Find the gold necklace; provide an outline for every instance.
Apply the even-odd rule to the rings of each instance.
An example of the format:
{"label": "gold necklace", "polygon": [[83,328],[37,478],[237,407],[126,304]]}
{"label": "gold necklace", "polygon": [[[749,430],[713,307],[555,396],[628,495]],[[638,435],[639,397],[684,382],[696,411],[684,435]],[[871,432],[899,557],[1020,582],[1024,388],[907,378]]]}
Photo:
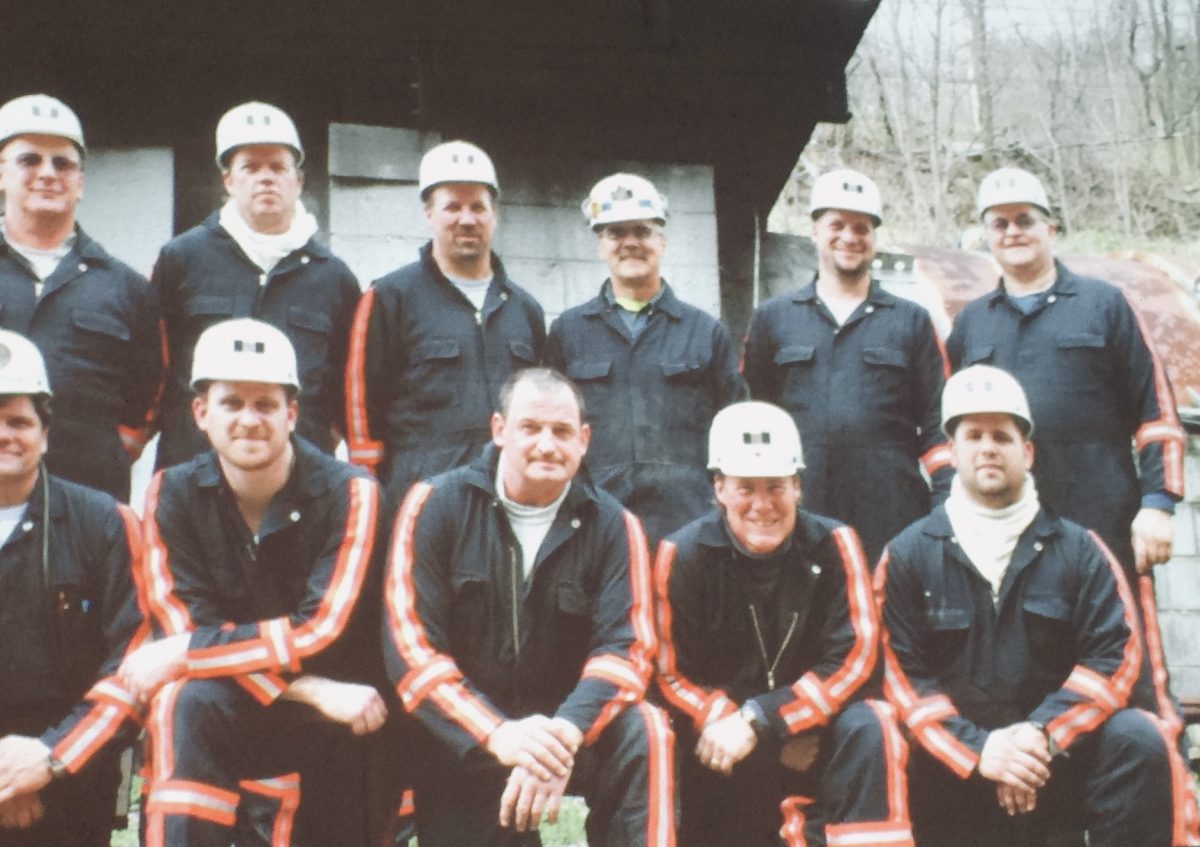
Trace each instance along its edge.
{"label": "gold necklace", "polygon": [[765,644],[761,631],[754,604],[749,604],[749,609],[756,638],[767,676],[768,690],[775,690],[775,670],[794,632],[798,622],[798,612],[793,612],[791,616],[791,623],[775,657],[773,662],[769,661]]}

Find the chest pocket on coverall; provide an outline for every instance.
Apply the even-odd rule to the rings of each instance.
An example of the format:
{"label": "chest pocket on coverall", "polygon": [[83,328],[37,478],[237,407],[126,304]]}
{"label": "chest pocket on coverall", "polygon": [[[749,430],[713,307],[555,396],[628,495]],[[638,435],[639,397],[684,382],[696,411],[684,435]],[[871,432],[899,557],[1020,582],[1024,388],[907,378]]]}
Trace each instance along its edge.
{"label": "chest pocket on coverall", "polygon": [[459,341],[452,338],[426,339],[417,345],[413,354],[413,371],[409,387],[416,395],[414,403],[424,408],[442,408],[457,405],[461,398],[461,380],[454,378],[462,356]]}
{"label": "chest pocket on coverall", "polygon": [[295,347],[302,386],[311,386],[317,370],[323,370],[328,357],[329,340],[333,330],[332,321],[329,316],[298,307],[293,306],[288,309],[288,326],[294,330],[288,333]]}
{"label": "chest pocket on coverall", "polygon": [[[926,636],[922,648],[927,669],[939,676],[950,671],[951,675],[967,677],[963,664],[970,661],[966,653],[968,635],[972,620],[971,609],[954,606],[934,605],[931,600],[927,600],[925,611]],[[964,670],[962,674],[954,673],[955,667]]]}
{"label": "chest pocket on coverall", "polygon": [[863,360],[865,364],[873,399],[871,403],[888,408],[904,407],[911,393],[907,390],[908,376],[908,365],[904,352],[897,349],[881,347],[873,347],[863,349]]}
{"label": "chest pocket on coverall", "polygon": [[572,361],[567,364],[567,376],[577,383],[585,398],[589,418],[593,420],[611,420],[613,409],[612,389],[609,378],[611,367],[611,360],[594,360],[590,361]]}
{"label": "chest pocket on coverall", "polygon": [[786,409],[804,409],[814,401],[820,402],[814,384],[815,376],[815,347],[808,345],[794,345],[781,348],[775,353],[774,362],[779,370],[780,402]]}
{"label": "chest pocket on coverall", "polygon": [[707,433],[708,423],[716,410],[712,408],[705,380],[708,362],[696,361],[664,361],[660,364],[668,389],[659,399],[664,405],[663,413],[659,418],[671,429],[702,430]]}
{"label": "chest pocket on coverall", "polygon": [[1069,604],[1063,597],[1052,595],[1034,595],[1023,598],[1022,609],[1030,655],[1036,667],[1053,680],[1060,680],[1069,674],[1074,662],[1075,647],[1071,622],[1072,611]]}

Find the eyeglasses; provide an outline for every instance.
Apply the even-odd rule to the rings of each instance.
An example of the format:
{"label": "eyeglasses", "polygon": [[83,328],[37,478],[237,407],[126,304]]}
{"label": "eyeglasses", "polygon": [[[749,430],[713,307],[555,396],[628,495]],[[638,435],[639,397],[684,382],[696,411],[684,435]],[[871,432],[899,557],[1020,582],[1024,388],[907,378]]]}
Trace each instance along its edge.
{"label": "eyeglasses", "polygon": [[[72,174],[81,170],[82,163],[63,155],[55,155],[48,158],[52,168],[59,174]],[[39,169],[47,158],[40,153],[30,151],[15,156],[12,160],[18,167],[28,170]]]}
{"label": "eyeglasses", "polygon": [[1042,217],[1027,213],[1022,213],[1012,220],[999,217],[993,218],[986,223],[986,227],[995,235],[1004,235],[1012,225],[1019,231],[1024,233],[1046,220]]}
{"label": "eyeglasses", "polygon": [[661,233],[661,228],[647,224],[637,224],[623,225],[617,224],[604,226],[601,232],[601,237],[610,241],[619,242],[631,236],[640,241],[645,241]]}

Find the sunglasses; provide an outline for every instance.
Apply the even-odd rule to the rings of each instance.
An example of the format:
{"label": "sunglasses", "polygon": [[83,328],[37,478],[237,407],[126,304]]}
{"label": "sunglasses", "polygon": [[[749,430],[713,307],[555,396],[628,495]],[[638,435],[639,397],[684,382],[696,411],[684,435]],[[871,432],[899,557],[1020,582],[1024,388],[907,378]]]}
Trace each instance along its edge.
{"label": "sunglasses", "polygon": [[[55,155],[48,158],[51,167],[59,174],[71,174],[79,171],[83,168],[81,162],[62,155]],[[38,152],[24,152],[12,158],[18,167],[28,170],[40,168],[47,158]]]}

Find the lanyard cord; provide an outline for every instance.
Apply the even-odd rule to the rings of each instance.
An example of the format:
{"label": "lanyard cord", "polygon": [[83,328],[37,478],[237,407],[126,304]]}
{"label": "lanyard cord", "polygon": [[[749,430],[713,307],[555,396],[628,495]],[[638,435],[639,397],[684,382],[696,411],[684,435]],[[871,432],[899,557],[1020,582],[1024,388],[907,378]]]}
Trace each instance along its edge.
{"label": "lanyard cord", "polygon": [[749,609],[757,642],[766,672],[768,686],[768,690],[775,690],[775,671],[784,652],[793,635],[798,622],[798,612],[792,612],[790,625],[775,657],[773,662],[769,661],[767,652],[754,604],[749,604]]}
{"label": "lanyard cord", "polygon": [[39,461],[39,472],[43,496],[42,537],[42,567],[44,586],[48,592],[50,585],[49,532],[49,503],[50,497],[47,470],[44,461]]}

